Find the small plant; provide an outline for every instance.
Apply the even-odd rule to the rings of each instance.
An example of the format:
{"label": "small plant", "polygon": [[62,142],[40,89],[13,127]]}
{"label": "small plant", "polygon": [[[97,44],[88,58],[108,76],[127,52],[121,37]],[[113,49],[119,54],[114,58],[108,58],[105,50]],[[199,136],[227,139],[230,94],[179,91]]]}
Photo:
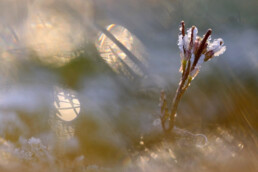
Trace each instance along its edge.
{"label": "small plant", "polygon": [[190,85],[191,81],[197,76],[200,70],[202,63],[207,62],[215,56],[219,56],[225,52],[226,48],[222,39],[220,38],[215,40],[211,42],[211,35],[212,31],[210,28],[202,38],[197,36],[198,30],[195,26],[193,26],[187,30],[187,33],[185,33],[185,25],[183,20],[180,27],[180,33],[178,37],[178,45],[180,50],[181,64],[180,70],[179,70],[182,74],[180,82],[173,100],[170,112],[167,105],[166,94],[162,90],[160,99],[161,103],[161,124],[164,132],[167,133],[171,131],[174,127],[175,118],[179,102],[181,98],[187,89]]}

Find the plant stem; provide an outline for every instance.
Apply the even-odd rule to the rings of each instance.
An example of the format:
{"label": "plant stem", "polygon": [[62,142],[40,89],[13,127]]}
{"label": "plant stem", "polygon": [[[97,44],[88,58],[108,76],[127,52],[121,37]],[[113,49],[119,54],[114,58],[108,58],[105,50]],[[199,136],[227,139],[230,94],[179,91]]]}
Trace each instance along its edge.
{"label": "plant stem", "polygon": [[[181,98],[185,91],[188,87],[190,85],[191,79],[188,78],[190,71],[190,69],[191,63],[189,59],[188,61],[187,68],[184,74],[181,79],[180,83],[178,87],[172,103],[171,113],[169,115],[169,125],[167,129],[166,130],[165,124],[165,120],[162,125],[163,129],[166,133],[170,132],[174,127],[175,119],[175,117],[179,103],[181,99]],[[186,85],[185,84],[187,80],[188,79],[188,81]]]}

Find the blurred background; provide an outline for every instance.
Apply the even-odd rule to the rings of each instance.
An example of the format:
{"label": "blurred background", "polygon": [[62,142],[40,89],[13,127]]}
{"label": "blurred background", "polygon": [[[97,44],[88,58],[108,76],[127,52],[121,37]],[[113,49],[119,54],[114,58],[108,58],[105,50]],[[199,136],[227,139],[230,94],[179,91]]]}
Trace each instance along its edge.
{"label": "blurred background", "polygon": [[[257,0],[220,0],[214,1],[206,0],[75,0],[0,0],[0,171],[15,171],[22,169],[28,171],[114,171],[257,171],[258,147],[258,105],[258,23]],[[159,99],[161,90],[165,90],[169,104],[171,103],[180,79],[180,58],[177,44],[179,25],[183,19],[187,28],[196,25],[201,37],[211,27],[213,31],[212,39],[222,38],[227,48],[226,52],[203,65],[200,72],[186,92],[179,105],[173,137],[164,137],[159,120]]]}

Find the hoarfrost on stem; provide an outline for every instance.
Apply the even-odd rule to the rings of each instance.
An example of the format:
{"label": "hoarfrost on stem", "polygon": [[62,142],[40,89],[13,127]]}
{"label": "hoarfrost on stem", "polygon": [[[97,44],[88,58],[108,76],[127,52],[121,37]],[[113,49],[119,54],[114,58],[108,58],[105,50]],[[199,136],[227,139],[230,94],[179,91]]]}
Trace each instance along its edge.
{"label": "hoarfrost on stem", "polygon": [[179,29],[180,33],[178,37],[178,45],[180,52],[181,62],[181,66],[179,71],[182,73],[181,80],[178,87],[174,98],[172,104],[170,111],[167,106],[166,96],[164,92],[161,93],[160,102],[161,100],[161,114],[160,118],[162,127],[165,132],[170,132],[174,127],[174,123],[176,115],[178,105],[180,101],[182,96],[187,89],[190,85],[191,81],[197,76],[203,63],[211,59],[215,56],[218,56],[224,53],[226,49],[223,39],[219,38],[211,42],[211,35],[212,31],[210,28],[202,38],[197,35],[198,31],[197,27],[193,26],[187,30],[187,33],[185,33],[185,25],[183,20]]}

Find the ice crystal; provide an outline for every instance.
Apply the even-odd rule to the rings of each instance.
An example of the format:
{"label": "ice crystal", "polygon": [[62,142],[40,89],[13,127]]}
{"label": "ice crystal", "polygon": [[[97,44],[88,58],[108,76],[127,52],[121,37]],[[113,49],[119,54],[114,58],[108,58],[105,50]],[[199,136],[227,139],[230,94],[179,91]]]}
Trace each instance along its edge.
{"label": "ice crystal", "polygon": [[180,51],[181,61],[181,65],[180,72],[184,73],[184,72],[187,68],[187,64],[189,64],[190,68],[189,72],[192,79],[197,75],[203,62],[205,62],[209,60],[215,56],[218,56],[224,53],[226,49],[226,45],[225,47],[223,39],[219,38],[211,42],[211,29],[209,29],[203,38],[197,36],[198,30],[195,26],[193,26],[187,30],[187,34],[185,34],[185,28],[184,23],[182,20],[180,30],[181,34],[179,34],[178,39],[178,46]]}
{"label": "ice crystal", "polygon": [[160,100],[161,104],[160,109],[161,107],[161,123],[162,127],[165,132],[170,132],[174,127],[174,123],[176,115],[178,105],[182,96],[187,89],[190,85],[192,80],[197,76],[203,63],[209,60],[215,56],[219,56],[225,52],[226,48],[222,39],[216,39],[211,43],[211,35],[212,31],[210,28],[202,38],[197,35],[198,31],[197,27],[193,26],[187,30],[187,35],[185,32],[185,25],[183,21],[181,22],[180,33],[178,37],[178,45],[180,52],[181,62],[181,66],[179,71],[182,73],[181,80],[177,89],[176,94],[173,100],[171,110],[168,109],[167,104],[165,92],[161,92]]}

